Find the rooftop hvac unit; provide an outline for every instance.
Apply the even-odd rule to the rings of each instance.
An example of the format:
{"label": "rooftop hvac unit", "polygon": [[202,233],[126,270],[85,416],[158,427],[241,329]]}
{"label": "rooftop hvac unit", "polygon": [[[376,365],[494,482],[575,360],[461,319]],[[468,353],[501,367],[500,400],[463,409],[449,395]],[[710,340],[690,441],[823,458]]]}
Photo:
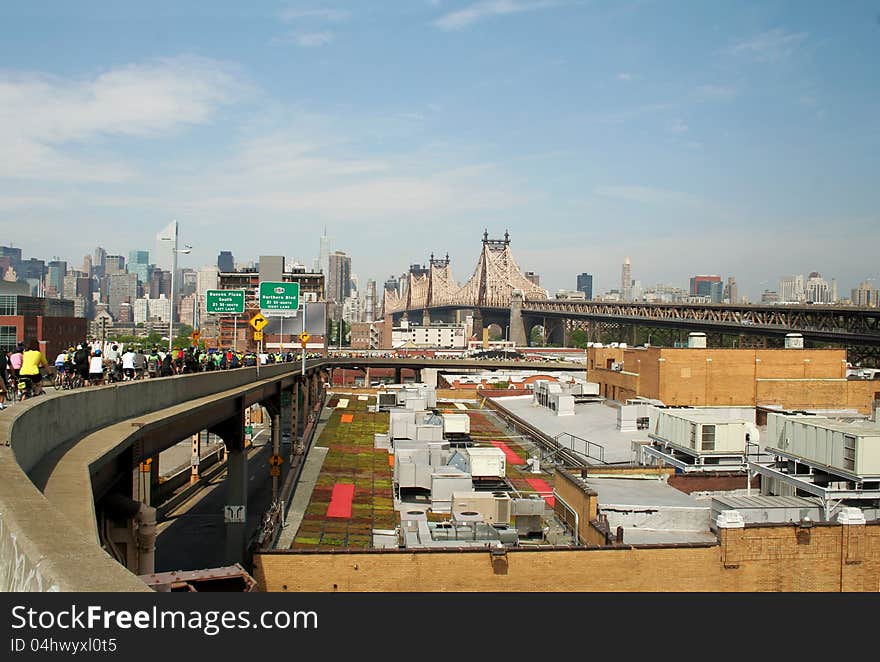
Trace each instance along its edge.
{"label": "rooftop hvac unit", "polygon": [[798,333],[790,333],[786,335],[784,343],[785,348],[791,348],[804,349],[804,342],[802,334]]}
{"label": "rooftop hvac unit", "polygon": [[622,371],[622,364],[618,362],[612,362],[611,365],[611,370],[614,371]]}
{"label": "rooftop hvac unit", "polygon": [[706,334],[701,332],[691,332],[688,336],[688,348],[707,348]]}

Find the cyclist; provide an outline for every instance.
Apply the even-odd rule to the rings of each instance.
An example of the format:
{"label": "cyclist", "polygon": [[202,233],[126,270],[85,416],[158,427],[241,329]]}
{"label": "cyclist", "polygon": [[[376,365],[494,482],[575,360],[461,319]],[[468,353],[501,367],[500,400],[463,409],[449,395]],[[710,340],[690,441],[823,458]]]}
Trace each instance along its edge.
{"label": "cyclist", "polygon": [[138,380],[143,379],[146,365],[146,357],[142,347],[138,346],[135,350],[134,365],[134,378]]}
{"label": "cyclist", "polygon": [[24,347],[24,343],[18,343],[14,351],[9,356],[9,365],[13,379],[17,382],[19,375],[19,371],[22,365]]}
{"label": "cyclist", "polygon": [[33,395],[40,395],[42,392],[42,374],[41,369],[45,368],[47,371],[49,367],[47,359],[40,349],[38,340],[32,340],[29,344],[27,350],[23,352],[22,358],[22,362],[19,374],[22,381],[26,378],[31,382],[31,391]]}
{"label": "cyclist", "polygon": [[83,382],[87,384],[89,379],[89,352],[83,344],[79,344],[73,354],[73,359],[74,367],[83,381]]}
{"label": "cyclist", "polygon": [[150,378],[155,378],[159,376],[159,371],[161,360],[158,355],[157,348],[153,347],[149,355],[146,359],[148,374]]}
{"label": "cyclist", "polygon": [[88,384],[91,385],[100,385],[103,383],[104,375],[104,364],[101,349],[95,349],[89,361]]}
{"label": "cyclist", "polygon": [[135,353],[130,347],[122,355],[121,360],[123,379],[125,381],[131,381],[134,377],[134,365]]}
{"label": "cyclist", "polygon": [[8,356],[5,348],[0,348],[0,411],[6,407],[5,402],[7,394],[8,362]]}

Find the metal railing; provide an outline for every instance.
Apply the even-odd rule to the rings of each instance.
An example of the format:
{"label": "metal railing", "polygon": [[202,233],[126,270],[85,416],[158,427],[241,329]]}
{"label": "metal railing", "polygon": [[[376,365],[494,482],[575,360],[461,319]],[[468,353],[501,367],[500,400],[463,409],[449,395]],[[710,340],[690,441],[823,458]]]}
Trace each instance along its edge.
{"label": "metal railing", "polygon": [[[570,433],[564,432],[556,435],[553,439],[560,446],[585,457],[596,460],[604,464],[606,463],[604,457],[604,446],[579,437]],[[584,451],[580,451],[575,447],[577,442],[583,443]],[[566,447],[566,441],[570,444]]]}

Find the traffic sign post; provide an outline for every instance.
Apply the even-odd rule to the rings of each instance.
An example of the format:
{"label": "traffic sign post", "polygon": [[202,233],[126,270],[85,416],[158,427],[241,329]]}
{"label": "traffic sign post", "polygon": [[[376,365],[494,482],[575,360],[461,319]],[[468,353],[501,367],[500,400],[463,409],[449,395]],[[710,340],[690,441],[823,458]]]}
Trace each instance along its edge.
{"label": "traffic sign post", "polygon": [[258,313],[250,319],[249,324],[256,330],[254,331],[260,332],[268,324],[268,320],[260,313]]}
{"label": "traffic sign post", "polygon": [[237,317],[245,312],[245,291],[242,289],[224,290],[210,289],[206,291],[206,311],[208,314],[229,315],[234,315],[233,342],[233,351],[237,351]]}
{"label": "traffic sign post", "polygon": [[245,310],[245,290],[214,290],[210,289],[206,291],[206,312],[210,314],[243,314]]}
{"label": "traffic sign post", "polygon": [[259,306],[262,314],[279,315],[295,316],[299,305],[299,283],[289,282],[261,281],[259,285]]}
{"label": "traffic sign post", "polygon": [[253,337],[255,341],[262,341],[263,337],[263,332],[261,331],[254,331],[253,333]]}

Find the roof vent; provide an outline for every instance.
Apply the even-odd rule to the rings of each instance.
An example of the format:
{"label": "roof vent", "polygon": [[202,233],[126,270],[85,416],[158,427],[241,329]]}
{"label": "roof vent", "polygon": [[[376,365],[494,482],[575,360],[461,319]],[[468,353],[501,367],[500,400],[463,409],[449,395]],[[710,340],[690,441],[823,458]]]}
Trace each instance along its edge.
{"label": "roof vent", "polygon": [[866,524],[866,519],[862,510],[856,507],[842,507],[837,517],[837,522],[844,525],[862,525]]}
{"label": "roof vent", "polygon": [[716,520],[716,524],[718,528],[744,528],[744,520],[742,515],[739,511],[733,510],[725,510],[720,512]]}

